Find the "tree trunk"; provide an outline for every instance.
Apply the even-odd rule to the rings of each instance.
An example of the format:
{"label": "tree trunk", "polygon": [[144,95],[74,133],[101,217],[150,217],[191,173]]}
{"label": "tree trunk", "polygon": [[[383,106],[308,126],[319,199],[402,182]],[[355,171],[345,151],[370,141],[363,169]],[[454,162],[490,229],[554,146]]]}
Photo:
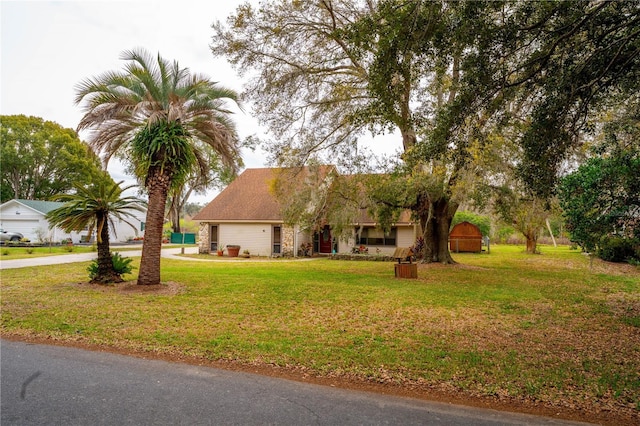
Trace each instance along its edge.
{"label": "tree trunk", "polygon": [[169,219],[171,223],[173,233],[181,233],[180,224],[180,213],[181,207],[179,202],[177,198],[179,196],[174,196],[169,209]]}
{"label": "tree trunk", "polygon": [[108,283],[123,282],[122,278],[115,270],[113,265],[112,256],[110,249],[108,218],[103,216],[98,218],[98,223],[103,222],[103,224],[97,243],[98,258],[97,259],[98,268],[97,275],[90,281],[92,282],[105,284]]}
{"label": "tree trunk", "polygon": [[537,232],[533,231],[529,231],[525,233],[526,243],[526,252],[529,254],[536,254],[537,252]]}
{"label": "tree trunk", "polygon": [[428,263],[434,262],[438,262],[446,264],[453,264],[457,263],[451,257],[448,244],[450,227],[454,215],[458,205],[450,202],[447,198],[440,198],[436,200],[428,199],[424,201],[424,205],[420,210],[420,219],[424,234],[425,246],[424,250],[425,254],[424,261]]}
{"label": "tree trunk", "polygon": [[149,200],[145,226],[145,232],[139,273],[137,285],[153,285],[160,284],[160,265],[166,202],[169,188],[171,180],[169,175],[158,168],[154,168],[149,171],[146,184],[148,191]]}

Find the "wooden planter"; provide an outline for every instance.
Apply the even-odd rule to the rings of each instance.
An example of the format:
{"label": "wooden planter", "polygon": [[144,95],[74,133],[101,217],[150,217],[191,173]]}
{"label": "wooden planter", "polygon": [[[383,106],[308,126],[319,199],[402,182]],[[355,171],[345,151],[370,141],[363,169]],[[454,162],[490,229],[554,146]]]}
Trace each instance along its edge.
{"label": "wooden planter", "polygon": [[417,264],[413,263],[396,263],[395,266],[395,278],[418,278],[417,268]]}

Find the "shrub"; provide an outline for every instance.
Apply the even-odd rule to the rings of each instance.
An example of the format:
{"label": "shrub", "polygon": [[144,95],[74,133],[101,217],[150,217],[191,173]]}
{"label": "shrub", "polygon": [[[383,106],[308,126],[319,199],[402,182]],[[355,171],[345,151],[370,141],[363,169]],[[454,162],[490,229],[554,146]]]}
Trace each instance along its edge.
{"label": "shrub", "polygon": [[516,229],[511,226],[506,225],[502,225],[497,228],[494,232],[494,236],[493,237],[497,243],[507,243],[512,236],[516,233]]}
{"label": "shrub", "polygon": [[413,247],[411,248],[414,254],[414,256],[416,260],[420,260],[424,259],[425,252],[424,254],[425,243],[424,238],[421,236],[416,239],[416,240]]}
{"label": "shrub", "polygon": [[638,260],[638,254],[635,249],[635,244],[638,244],[634,240],[615,236],[605,236],[600,239],[596,255],[603,260],[613,262],[624,262],[633,259]]}
{"label": "shrub", "polygon": [[[133,260],[133,258],[123,257],[117,252],[112,253],[112,262],[115,272],[120,275],[131,273],[134,267],[130,265]],[[94,259],[87,268],[89,275],[90,279],[92,280],[97,276],[98,272],[98,260]]]}
{"label": "shrub", "polygon": [[130,265],[133,259],[128,257],[123,257],[117,252],[112,253],[112,260],[115,271],[120,275],[127,274],[131,273],[134,267]]}

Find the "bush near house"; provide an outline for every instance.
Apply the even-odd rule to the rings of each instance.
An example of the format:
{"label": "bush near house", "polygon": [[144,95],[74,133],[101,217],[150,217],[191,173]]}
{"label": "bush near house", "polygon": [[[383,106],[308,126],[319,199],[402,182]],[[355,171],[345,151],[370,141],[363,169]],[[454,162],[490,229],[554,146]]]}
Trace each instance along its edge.
{"label": "bush near house", "polygon": [[596,255],[603,260],[613,262],[622,262],[631,261],[640,262],[640,239],[634,239],[624,238],[617,236],[604,236],[600,241],[597,250]]}

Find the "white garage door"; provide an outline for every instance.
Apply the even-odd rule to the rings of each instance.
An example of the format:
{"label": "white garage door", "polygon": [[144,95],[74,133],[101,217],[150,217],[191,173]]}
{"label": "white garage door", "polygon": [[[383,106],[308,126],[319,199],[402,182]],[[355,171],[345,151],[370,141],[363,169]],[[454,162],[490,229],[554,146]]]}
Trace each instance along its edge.
{"label": "white garage door", "polygon": [[4,217],[1,223],[2,228],[6,231],[14,232],[18,232],[22,234],[27,238],[33,241],[37,239],[36,233],[36,229],[40,226],[38,220],[18,220],[4,219]]}

